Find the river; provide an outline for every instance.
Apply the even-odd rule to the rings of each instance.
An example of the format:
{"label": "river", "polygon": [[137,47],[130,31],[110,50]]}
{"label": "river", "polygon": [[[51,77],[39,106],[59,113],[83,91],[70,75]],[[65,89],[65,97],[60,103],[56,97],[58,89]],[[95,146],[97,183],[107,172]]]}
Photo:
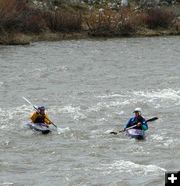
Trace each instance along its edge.
{"label": "river", "polygon": [[[99,40],[74,40],[55,42],[36,42],[28,46],[0,46],[0,135],[1,139],[0,146],[0,185],[35,186],[133,186],[162,186],[165,182],[165,171],[180,171],[180,125],[179,121],[180,109],[180,37],[171,37],[130,38]],[[134,107],[141,107],[143,115],[146,119],[157,116],[159,120],[149,123],[149,129],[146,133],[146,141],[137,141],[129,138],[122,133],[117,135],[109,134],[109,131],[121,129],[132,115]],[[29,117],[34,109],[22,99],[23,95],[35,105],[44,105],[51,120],[58,126],[57,130],[52,126],[53,133],[47,135],[37,134],[23,125],[29,121]]]}

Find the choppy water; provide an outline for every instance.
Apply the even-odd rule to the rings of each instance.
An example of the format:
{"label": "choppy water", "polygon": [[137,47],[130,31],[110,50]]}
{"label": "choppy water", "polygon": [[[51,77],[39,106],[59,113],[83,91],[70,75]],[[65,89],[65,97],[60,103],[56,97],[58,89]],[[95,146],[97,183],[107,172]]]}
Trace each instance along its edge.
{"label": "choppy water", "polygon": [[[0,53],[0,170],[0,185],[35,186],[79,186],[101,185],[110,186],[164,186],[164,173],[169,170],[173,171],[180,170],[180,125],[179,121],[180,109],[180,61],[180,37],[157,37],[151,38],[111,39],[107,40],[85,40],[54,42],[44,42],[34,43],[29,46],[0,46]],[[157,121],[150,123],[146,141],[138,142],[121,134],[116,136],[109,134],[109,131],[121,129],[132,114],[134,107],[142,107],[144,118],[159,117]],[[22,99],[22,95],[31,100],[34,105],[46,105],[50,117],[58,127],[58,131],[54,130],[52,134],[44,136],[27,129],[23,126],[28,120],[29,114],[34,110]]]}

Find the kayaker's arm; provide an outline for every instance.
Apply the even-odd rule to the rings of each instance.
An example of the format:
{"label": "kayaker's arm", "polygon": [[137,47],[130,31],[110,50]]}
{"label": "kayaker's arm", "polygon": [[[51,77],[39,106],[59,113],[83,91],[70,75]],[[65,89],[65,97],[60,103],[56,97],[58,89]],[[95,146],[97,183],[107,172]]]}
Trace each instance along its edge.
{"label": "kayaker's arm", "polygon": [[130,127],[131,125],[132,120],[131,122],[132,118],[130,118],[126,125],[124,126],[124,130],[125,132],[126,128]]}
{"label": "kayaker's arm", "polygon": [[142,123],[142,129],[145,130],[143,131],[148,130],[148,126],[146,120],[144,119]]}
{"label": "kayaker's arm", "polygon": [[49,119],[47,115],[46,116],[45,120],[47,120],[48,124],[47,122],[48,125],[52,124],[53,126],[57,128],[57,126]]}
{"label": "kayaker's arm", "polygon": [[45,114],[45,123],[49,125],[52,124],[52,123],[49,118],[47,114]]}

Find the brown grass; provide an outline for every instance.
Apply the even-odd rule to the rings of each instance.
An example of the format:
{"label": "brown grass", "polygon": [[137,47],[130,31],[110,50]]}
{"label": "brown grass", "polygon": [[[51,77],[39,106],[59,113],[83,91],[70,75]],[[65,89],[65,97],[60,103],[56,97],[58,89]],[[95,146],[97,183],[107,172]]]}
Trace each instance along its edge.
{"label": "brown grass", "polygon": [[130,35],[130,34],[135,32],[136,22],[133,16],[136,16],[133,11],[129,8],[123,8],[118,11],[115,11],[108,9],[102,11],[97,13],[98,12],[93,12],[87,17],[86,22],[90,31],[90,35],[100,35],[104,36],[119,35]]}
{"label": "brown grass", "polygon": [[77,13],[69,11],[67,11],[60,9],[62,10],[50,11],[43,13],[43,17],[46,22],[47,25],[49,29],[56,32],[61,31],[59,32],[72,31],[77,31],[81,30],[81,26],[82,22],[81,14],[77,12]]}

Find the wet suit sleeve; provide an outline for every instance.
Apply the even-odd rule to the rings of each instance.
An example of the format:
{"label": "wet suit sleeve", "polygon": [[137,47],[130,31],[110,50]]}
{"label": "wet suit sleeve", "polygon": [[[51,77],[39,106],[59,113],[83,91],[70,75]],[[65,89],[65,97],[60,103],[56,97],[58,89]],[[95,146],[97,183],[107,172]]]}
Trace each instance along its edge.
{"label": "wet suit sleeve", "polygon": [[44,120],[46,124],[50,125],[52,123],[49,118],[47,114],[45,114],[45,120]]}
{"label": "wet suit sleeve", "polygon": [[126,125],[125,124],[124,130],[129,127],[130,127],[132,122],[132,118],[130,118]]}
{"label": "wet suit sleeve", "polygon": [[148,130],[148,126],[146,121],[143,117],[142,125],[142,129],[145,130],[143,131]]}

